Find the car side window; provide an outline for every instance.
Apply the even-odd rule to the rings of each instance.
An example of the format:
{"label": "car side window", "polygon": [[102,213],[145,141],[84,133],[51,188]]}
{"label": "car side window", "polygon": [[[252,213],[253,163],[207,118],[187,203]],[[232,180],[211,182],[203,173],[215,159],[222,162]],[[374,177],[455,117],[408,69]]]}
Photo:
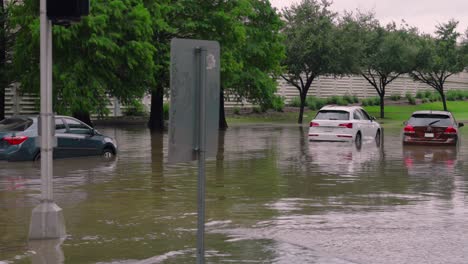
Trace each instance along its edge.
{"label": "car side window", "polygon": [[353,116],[354,119],[357,120],[363,120],[363,118],[360,112],[358,111],[354,111]]}
{"label": "car side window", "polygon": [[56,118],[55,121],[55,132],[58,133],[66,133],[66,127],[62,119],[60,118]]}
{"label": "car side window", "polygon": [[360,111],[362,115],[364,120],[371,120],[370,116],[368,114],[365,110],[361,109],[357,110]]}
{"label": "car side window", "polygon": [[65,118],[67,119],[65,119],[69,129],[69,133],[78,134],[90,134],[91,129],[86,125],[85,124],[73,119]]}

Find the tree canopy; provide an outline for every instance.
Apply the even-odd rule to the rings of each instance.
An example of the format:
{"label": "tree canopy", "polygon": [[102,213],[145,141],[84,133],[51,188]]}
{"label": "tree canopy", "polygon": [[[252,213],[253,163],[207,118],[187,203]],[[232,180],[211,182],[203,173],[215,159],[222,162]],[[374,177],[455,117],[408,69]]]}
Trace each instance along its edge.
{"label": "tree canopy", "polygon": [[[124,1],[120,0],[109,0],[105,1],[91,1],[91,14],[80,22],[69,27],[53,26],[53,76],[54,110],[60,113],[74,113],[78,111],[84,111],[105,114],[109,96],[114,96],[124,102],[128,102],[135,98],[141,98],[144,93],[154,82],[154,77],[152,73],[155,69],[154,57],[155,49],[152,43],[152,27],[153,19],[141,0]],[[16,7],[17,15],[14,20],[19,29],[14,54],[15,72],[18,77],[23,91],[32,92],[37,92],[39,88],[39,25],[37,1],[26,0]]]}
{"label": "tree canopy", "polygon": [[424,36],[420,39],[420,50],[417,57],[417,67],[411,74],[414,80],[424,83],[434,88],[441,96],[443,103],[444,110],[447,110],[444,85],[446,80],[451,76],[464,70],[467,65],[464,52],[462,46],[457,43],[457,40],[460,35],[456,30],[458,22],[454,20],[450,20],[450,21],[437,26],[436,37]]}
{"label": "tree canopy", "polygon": [[380,114],[382,119],[384,116],[384,98],[386,94],[386,86],[403,74],[411,72],[416,66],[416,57],[418,50],[416,43],[417,37],[417,31],[413,28],[408,28],[404,26],[398,28],[395,23],[391,23],[384,27],[375,19],[372,13],[367,14],[358,12],[356,15],[349,13],[344,17],[341,25],[343,29],[342,34],[345,40],[354,44],[349,52],[355,54],[354,61],[356,64],[352,71],[354,73],[360,75],[368,81],[374,88],[379,96],[381,109]]}
{"label": "tree canopy", "polygon": [[329,9],[331,2],[324,0],[320,2],[315,0],[304,0],[298,4],[283,10],[283,17],[286,24],[283,30],[285,35],[286,57],[282,62],[285,72],[281,77],[299,90],[301,103],[298,123],[302,123],[305,104],[307,95],[312,83],[318,76],[325,75],[336,75],[345,73],[350,71],[351,62],[344,53],[346,44],[340,41],[337,25],[337,14],[333,12]]}

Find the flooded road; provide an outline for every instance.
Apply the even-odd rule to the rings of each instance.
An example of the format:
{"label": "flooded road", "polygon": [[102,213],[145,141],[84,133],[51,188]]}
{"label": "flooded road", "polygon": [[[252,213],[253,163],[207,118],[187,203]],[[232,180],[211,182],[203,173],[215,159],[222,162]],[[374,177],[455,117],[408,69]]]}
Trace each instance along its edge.
{"label": "flooded road", "polygon": [[[370,139],[359,149],[348,143],[311,143],[307,141],[307,128],[285,125],[238,125],[221,134],[217,158],[207,161],[206,263],[465,263],[468,258],[468,174],[468,129],[462,128],[464,141],[458,148],[432,147],[401,147],[400,128],[386,129],[382,147]],[[167,165],[167,135],[152,134],[146,129],[98,128],[102,133],[117,138],[120,150],[117,160],[107,161],[96,158],[56,160],[54,171],[54,200],[64,211],[68,236],[64,241],[28,242],[27,237],[31,212],[38,203],[40,195],[39,165],[31,162],[14,163],[0,162],[0,263],[98,263],[102,264],[195,263],[197,163]]]}

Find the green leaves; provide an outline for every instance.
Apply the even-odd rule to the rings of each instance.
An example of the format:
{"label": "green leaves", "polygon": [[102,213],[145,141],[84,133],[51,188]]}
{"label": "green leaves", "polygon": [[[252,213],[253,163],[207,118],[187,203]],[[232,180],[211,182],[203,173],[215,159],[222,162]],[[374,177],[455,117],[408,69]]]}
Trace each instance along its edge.
{"label": "green leaves", "polygon": [[[153,73],[155,66],[153,57],[156,50],[152,44],[153,29],[151,15],[144,5],[142,0],[123,1],[119,0],[107,0],[105,1],[91,1],[91,14],[80,22],[67,28],[54,26],[53,33],[54,71],[53,88],[56,100],[55,105],[56,111],[63,113],[70,113],[76,111],[87,111],[97,113],[105,113],[108,96],[115,96],[125,103],[142,96],[155,81]],[[39,36],[38,17],[30,13],[29,19],[16,19],[19,37],[16,43],[16,71],[24,90],[33,92],[39,89],[38,75],[39,47],[38,42]],[[34,1],[27,0],[17,6],[17,11],[31,12]]]}

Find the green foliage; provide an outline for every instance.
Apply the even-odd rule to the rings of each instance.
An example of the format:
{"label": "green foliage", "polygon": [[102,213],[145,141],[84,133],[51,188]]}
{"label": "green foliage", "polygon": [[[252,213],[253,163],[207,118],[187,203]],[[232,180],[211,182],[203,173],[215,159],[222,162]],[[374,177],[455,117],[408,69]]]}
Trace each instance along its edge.
{"label": "green foliage", "polygon": [[236,115],[240,115],[240,108],[236,106],[236,107],[233,108],[233,113]]}
{"label": "green foliage", "polygon": [[264,112],[262,108],[260,107],[256,106],[252,108],[252,112],[257,114],[262,113]]}
{"label": "green foliage", "polygon": [[426,98],[430,98],[432,96],[433,92],[434,91],[426,90],[424,92],[424,97]]}
{"label": "green foliage", "polygon": [[163,119],[165,120],[169,120],[169,113],[170,107],[169,103],[164,103],[163,106]]}
{"label": "green foliage", "polygon": [[373,106],[380,105],[380,98],[378,97],[372,97],[370,98],[366,98],[361,100],[362,107],[363,106]]}
{"label": "green foliage", "polygon": [[[352,43],[349,52],[354,54],[356,66],[352,68],[354,73],[363,76],[374,88],[380,96],[385,97],[387,85],[403,74],[410,72],[416,65],[417,46],[414,40],[416,37],[413,29],[409,29],[404,27],[398,28],[393,23],[386,26],[381,26],[373,13],[364,13],[356,12],[358,14],[348,13],[344,16],[340,25],[343,30],[343,36],[346,36],[346,42]],[[383,110],[380,115],[383,117]]]}
{"label": "green foliage", "polygon": [[[330,8],[331,2],[326,0],[322,1],[314,0],[304,0],[283,10],[283,17],[285,21],[284,33],[285,37],[284,41],[286,48],[286,58],[283,60],[284,72],[283,78],[289,83],[297,88],[301,96],[307,96],[309,90],[316,77],[323,75],[340,75],[349,72],[349,68],[353,61],[348,55],[344,48],[349,42],[342,39],[338,28],[337,15]],[[302,123],[303,116],[299,116],[298,123]]]}
{"label": "green foliage", "polygon": [[283,112],[284,107],[285,105],[284,101],[284,97],[279,96],[275,95],[273,98],[272,103],[272,109],[278,112]]}
{"label": "green foliage", "polygon": [[299,97],[295,97],[291,99],[288,105],[292,107],[300,107],[301,103],[301,101]]}
{"label": "green foliage", "polygon": [[326,100],[322,99],[312,96],[308,96],[307,99],[307,105],[309,109],[314,110],[318,110],[323,107],[323,106],[327,104]]}
{"label": "green foliage", "polygon": [[[132,104],[134,100],[141,97],[154,80],[152,73],[155,69],[153,58],[155,51],[152,41],[153,30],[152,25],[153,18],[145,7],[142,0],[111,0],[107,1],[91,1],[91,14],[83,18],[81,22],[68,27],[53,26],[54,56],[53,80],[54,88],[54,110],[59,113],[63,113],[80,111],[98,113],[105,113],[109,96],[116,96],[123,104]],[[15,43],[14,58],[15,72],[24,92],[39,92],[39,17],[37,13],[37,1],[31,0],[26,0],[16,5],[15,15],[11,18],[17,29],[17,38]]]}
{"label": "green foliage", "polygon": [[468,99],[468,90],[448,90],[446,94],[446,99],[449,101],[461,101],[467,99]]}
{"label": "green foliage", "polygon": [[430,101],[426,98],[422,98],[421,101],[422,103],[426,103]]}
{"label": "green foliage", "polygon": [[338,102],[340,99],[340,97],[335,95],[334,96],[327,98],[326,101],[327,104],[338,104]]}
{"label": "green foliage", "polygon": [[424,91],[420,90],[419,89],[416,93],[416,98],[420,99],[425,98],[425,96]]}
{"label": "green foliage", "polygon": [[357,102],[359,102],[358,97],[354,95],[352,96],[348,94],[345,94],[342,98],[343,100],[347,102],[347,104],[359,103]]}
{"label": "green foliage", "polygon": [[442,99],[440,94],[436,93],[432,93],[429,97],[430,98],[428,98],[430,102],[432,102],[441,101]]}
{"label": "green foliage", "polygon": [[[456,42],[460,35],[457,31],[458,21],[451,20],[446,23],[441,24],[437,26],[436,37],[426,36],[421,37],[418,42],[419,46],[420,46],[417,58],[417,68],[410,74],[415,80],[429,85],[440,93],[445,93],[444,88],[444,83],[449,76],[462,71],[467,67],[468,63],[466,55],[466,47],[464,44],[460,45]],[[447,110],[446,104],[443,100],[444,110]]]}
{"label": "green foliage", "polygon": [[407,100],[409,104],[414,105],[416,104],[416,98],[411,94],[413,93],[407,92],[405,95],[405,97]]}
{"label": "green foliage", "polygon": [[283,23],[275,9],[271,7],[269,1],[248,0],[226,1],[206,1],[178,0],[180,8],[174,17],[176,21],[179,34],[201,39],[218,40],[221,46],[221,87],[228,93],[240,99],[247,99],[251,102],[259,105],[265,109],[270,107],[275,99],[274,95],[277,87],[276,77],[280,70],[280,62],[284,57],[283,36],[279,33]]}
{"label": "green foliage", "polygon": [[125,113],[128,116],[143,116],[146,114],[145,107],[139,99],[136,99],[132,101],[127,105],[126,104]]}
{"label": "green foliage", "polygon": [[401,99],[401,94],[392,94],[390,97],[391,100],[393,101],[397,101]]}

